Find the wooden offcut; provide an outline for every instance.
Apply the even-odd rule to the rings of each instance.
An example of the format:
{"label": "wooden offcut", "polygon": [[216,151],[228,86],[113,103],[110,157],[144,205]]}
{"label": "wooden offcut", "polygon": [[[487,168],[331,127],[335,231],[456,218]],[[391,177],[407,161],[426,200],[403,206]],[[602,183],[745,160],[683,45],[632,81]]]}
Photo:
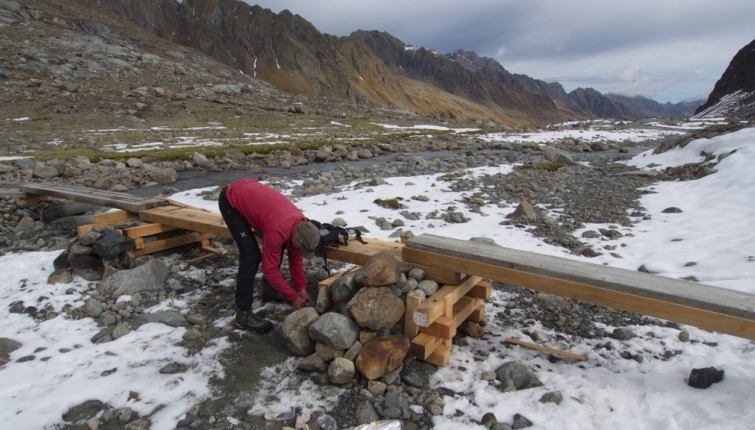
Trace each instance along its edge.
{"label": "wooden offcut", "polygon": [[111,191],[91,189],[92,188],[70,186],[59,184],[43,183],[45,184],[24,184],[18,186],[19,190],[31,194],[60,198],[72,201],[81,202],[96,205],[117,208],[132,212],[136,212],[168,204],[165,200],[157,198],[135,196],[130,194]]}
{"label": "wooden offcut", "polygon": [[423,333],[419,333],[411,342],[410,349],[410,353],[419,358],[425,360],[432,355],[435,350],[442,345],[442,340],[441,338]]}
{"label": "wooden offcut", "polygon": [[424,234],[408,240],[402,254],[405,261],[432,265],[461,273],[470,273],[501,282],[564,296],[587,302],[692,325],[704,329],[755,340],[755,295],[702,284],[604,266],[478,243]]}
{"label": "wooden offcut", "polygon": [[572,353],[567,351],[560,350],[532,343],[527,342],[517,339],[510,338],[506,338],[505,342],[522,346],[529,348],[567,357],[582,361],[586,361],[588,359],[586,356]]}

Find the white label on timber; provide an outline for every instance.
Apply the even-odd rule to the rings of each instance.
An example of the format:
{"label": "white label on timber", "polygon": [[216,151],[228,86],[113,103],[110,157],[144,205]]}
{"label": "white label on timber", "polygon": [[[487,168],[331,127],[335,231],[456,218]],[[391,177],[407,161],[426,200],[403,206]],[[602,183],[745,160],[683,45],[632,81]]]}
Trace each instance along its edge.
{"label": "white label on timber", "polygon": [[422,313],[415,311],[413,315],[413,319],[415,324],[422,327],[426,327],[429,325],[428,322],[427,314],[426,313]]}

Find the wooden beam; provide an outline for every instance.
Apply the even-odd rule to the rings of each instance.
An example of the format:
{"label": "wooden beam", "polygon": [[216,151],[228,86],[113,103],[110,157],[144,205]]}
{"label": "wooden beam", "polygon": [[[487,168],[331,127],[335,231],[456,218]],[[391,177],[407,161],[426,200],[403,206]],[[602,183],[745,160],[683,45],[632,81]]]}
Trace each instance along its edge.
{"label": "wooden beam", "polygon": [[448,285],[443,287],[430,297],[425,300],[414,312],[414,321],[418,326],[427,327],[439,317],[452,308],[454,304],[478,283],[482,279],[478,276],[470,276],[457,286]]}
{"label": "wooden beam", "polygon": [[347,275],[347,274],[355,272],[362,268],[360,266],[356,266],[346,271],[340,272],[326,279],[319,282],[317,287],[325,287],[329,288],[335,281],[343,276]]}
{"label": "wooden beam", "polygon": [[418,332],[418,327],[414,324],[413,317],[413,313],[415,309],[421,302],[421,298],[417,296],[407,295],[406,300],[406,305],[405,318],[404,325],[405,335],[411,339],[417,336]]}
{"label": "wooden beam", "polygon": [[469,321],[475,322],[477,323],[481,322],[485,315],[485,307],[482,303],[481,305],[477,306],[467,319]]}
{"label": "wooden beam", "polygon": [[145,225],[139,226],[124,229],[123,232],[126,236],[131,238],[142,237],[153,235],[169,231],[175,230],[178,228],[171,226],[169,226],[157,223],[153,223]]}
{"label": "wooden beam", "polygon": [[451,349],[451,345],[441,345],[431,354],[423,360],[429,363],[433,364],[439,367],[444,367],[450,360]]}
{"label": "wooden beam", "polygon": [[94,214],[95,223],[76,227],[78,235],[91,231],[98,226],[102,227],[107,225],[118,224],[125,222],[131,217],[138,217],[137,213],[130,212],[123,210],[115,210],[107,212]]}
{"label": "wooden beam", "polygon": [[428,327],[417,326],[420,332],[425,333],[445,339],[450,340],[456,335],[458,327],[473,313],[476,308],[482,304],[482,299],[478,299],[465,296],[453,305],[453,313],[451,317],[444,315],[438,318]]}
{"label": "wooden beam", "polygon": [[479,298],[485,300],[491,297],[492,291],[492,285],[489,281],[482,280],[469,291],[466,295],[470,297]]}
{"label": "wooden beam", "polygon": [[[206,239],[212,238],[213,234],[195,232],[191,232],[185,234],[165,239],[152,241],[147,243],[141,243],[141,247],[138,247],[131,252],[136,256],[139,256],[168,249],[175,247],[192,243]],[[142,238],[134,238],[137,243],[142,240]]]}
{"label": "wooden beam", "polygon": [[410,353],[419,358],[425,360],[440,346],[442,345],[442,339],[438,337],[428,335],[424,333],[419,333],[411,342],[410,349]]}
{"label": "wooden beam", "polygon": [[[546,256],[487,245],[482,252],[464,252],[465,241],[442,241],[444,252],[453,252],[454,256],[441,254],[411,247],[424,245],[413,241],[423,235],[408,240],[402,256],[407,261],[431,262],[438,266],[464,273],[474,273],[483,277],[510,284],[610,307],[692,325],[704,329],[755,340],[755,295],[711,286],[609,267]],[[511,258],[504,258],[496,252],[501,252]]]}
{"label": "wooden beam", "polygon": [[154,223],[158,223],[197,232],[208,233],[217,236],[232,238],[232,236],[220,214],[208,212],[194,208],[189,208],[173,206],[165,206],[141,211],[140,210],[139,215],[142,220]]}
{"label": "wooden beam", "polygon": [[135,196],[127,193],[92,189],[91,188],[70,186],[60,184],[42,183],[36,184],[23,184],[18,186],[19,190],[30,194],[43,195],[79,202],[102,206],[112,207],[134,212],[138,212],[147,209],[167,204],[167,202],[156,198]]}
{"label": "wooden beam", "polygon": [[589,360],[586,356],[581,355],[540,345],[523,341],[516,339],[510,338],[506,338],[504,342],[515,344],[526,347],[550,353],[567,357],[583,361]]}

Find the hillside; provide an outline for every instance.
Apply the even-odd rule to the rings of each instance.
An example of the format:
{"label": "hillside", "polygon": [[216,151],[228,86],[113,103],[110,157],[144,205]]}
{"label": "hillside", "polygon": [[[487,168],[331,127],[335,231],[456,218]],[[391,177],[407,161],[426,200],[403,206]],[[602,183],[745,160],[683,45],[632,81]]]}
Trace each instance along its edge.
{"label": "hillside", "polygon": [[662,104],[654,100],[641,96],[635,96],[631,97],[617,94],[608,94],[607,97],[620,103],[631,111],[639,118],[654,118],[652,117],[677,118],[683,119],[693,116],[696,108],[702,104],[704,100],[695,100],[676,103],[675,104],[668,102]]}
{"label": "hillside", "polygon": [[738,118],[749,119],[755,118],[755,39],[735,54],[729,65],[715,85],[707,101],[695,111],[696,117],[723,116],[729,116]]}

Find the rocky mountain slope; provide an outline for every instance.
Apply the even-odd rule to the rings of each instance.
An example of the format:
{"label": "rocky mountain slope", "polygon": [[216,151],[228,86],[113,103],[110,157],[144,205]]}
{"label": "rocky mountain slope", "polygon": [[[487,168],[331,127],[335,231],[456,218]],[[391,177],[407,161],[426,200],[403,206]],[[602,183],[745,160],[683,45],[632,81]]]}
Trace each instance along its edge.
{"label": "rocky mountain slope", "polygon": [[755,39],[736,54],[716,84],[707,101],[695,111],[696,116],[730,116],[740,118],[755,118]]}
{"label": "rocky mountain slope", "polygon": [[278,89],[305,95],[325,95],[348,99],[355,102],[400,109],[441,118],[491,120],[508,125],[540,125],[567,120],[606,117],[633,119],[637,116],[619,103],[595,91],[584,90],[568,96],[558,84],[547,84],[522,75],[512,75],[496,63],[470,69],[470,64],[447,58],[424,48],[409,49],[404,43],[387,33],[358,31],[343,39],[321,33],[305,19],[284,10],[279,14],[235,0],[200,0],[147,2],[143,0],[99,0],[98,3],[130,19],[154,34],[176,43],[198,49],[232,67],[270,83]]}
{"label": "rocky mountain slope", "polygon": [[665,117],[666,118],[688,118],[694,115],[695,109],[703,103],[703,100],[698,100],[686,101],[673,104],[669,102],[662,104],[654,100],[641,96],[637,96],[631,97],[618,94],[608,94],[607,97],[615,100],[628,108],[639,118]]}

